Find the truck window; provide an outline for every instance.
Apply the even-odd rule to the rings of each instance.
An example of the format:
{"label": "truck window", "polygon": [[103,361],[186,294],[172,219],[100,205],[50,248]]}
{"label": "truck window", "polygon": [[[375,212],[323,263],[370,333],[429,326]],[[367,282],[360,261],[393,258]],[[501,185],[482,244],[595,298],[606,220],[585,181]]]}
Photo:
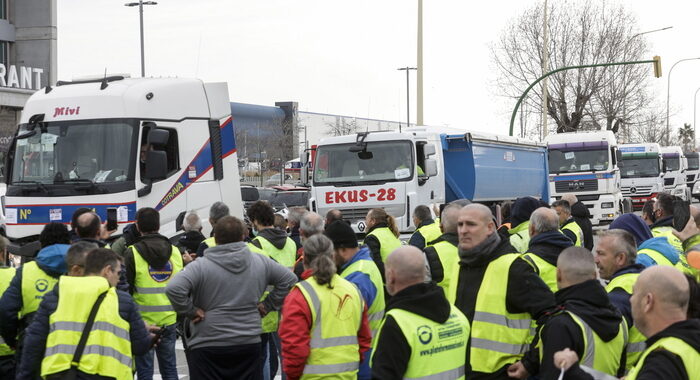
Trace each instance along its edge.
{"label": "truck window", "polygon": [[143,175],[145,171],[145,165],[146,151],[150,150],[165,151],[167,154],[167,171],[169,176],[180,170],[178,140],[177,130],[172,128],[165,128],[161,126],[158,126],[159,129],[163,129],[169,131],[169,138],[167,144],[164,146],[153,146],[147,142],[148,133],[150,128],[148,127],[144,128],[140,146],[140,171],[142,180],[143,182]]}
{"label": "truck window", "polygon": [[623,165],[621,169],[621,177],[626,178],[659,177],[660,171],[658,155],[654,154],[647,155],[642,154],[637,156],[626,157],[626,155],[623,155]]}
{"label": "truck window", "polygon": [[321,146],[317,148],[316,161],[314,171],[314,182],[317,186],[324,183],[329,184],[334,184],[350,182],[375,182],[379,183],[401,181],[407,181],[413,178],[414,169],[413,146],[410,141],[384,141],[367,143],[366,154],[350,152],[349,148],[355,144],[342,144]]}
{"label": "truck window", "polygon": [[680,158],[676,156],[677,157],[664,157],[665,169],[666,172],[672,171],[676,171],[680,170]]}
{"label": "truck window", "polygon": [[549,149],[549,165],[550,173],[571,173],[576,172],[599,171],[608,169],[609,165],[609,151],[605,149],[579,150]]}

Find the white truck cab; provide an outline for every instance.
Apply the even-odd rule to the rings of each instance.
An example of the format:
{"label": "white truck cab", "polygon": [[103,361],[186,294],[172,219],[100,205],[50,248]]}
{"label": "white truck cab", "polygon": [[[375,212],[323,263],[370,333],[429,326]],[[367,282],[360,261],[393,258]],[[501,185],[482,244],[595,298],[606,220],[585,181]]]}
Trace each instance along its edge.
{"label": "white truck cab", "polygon": [[[23,110],[18,130],[9,151],[8,166],[5,171],[7,187],[5,211],[8,238],[21,244],[35,240],[45,224],[52,222],[70,223],[72,214],[80,207],[92,208],[105,222],[108,208],[116,209],[119,234],[124,226],[135,221],[135,212],[142,207],[153,207],[160,212],[161,224],[160,233],[168,237],[176,236],[186,211],[195,210],[201,215],[207,215],[212,202],[222,201],[230,207],[232,216],[243,217],[234,131],[226,83],[204,83],[200,80],[176,78],[144,78],[132,79],[121,76],[113,76],[94,80],[64,82],[38,91],[30,97]],[[203,234],[209,234],[210,226],[205,217]]]}
{"label": "white truck cab", "polygon": [[691,194],[692,198],[700,199],[700,189],[696,185],[700,179],[700,154],[697,152],[685,152],[684,155],[686,158],[688,164],[688,168],[686,172],[686,182],[687,186],[691,189]]}
{"label": "white truck cab", "polygon": [[661,148],[658,143],[642,143],[640,144],[624,144],[620,145],[619,149],[622,154],[622,160],[620,164],[621,180],[621,188],[623,196],[631,198],[634,210],[641,210],[646,201],[654,199],[659,193],[664,191],[664,183],[662,167]]}
{"label": "white truck cab", "polygon": [[670,146],[666,147],[662,147],[661,150],[663,161],[664,177],[664,185],[665,191],[684,200],[691,200],[690,192],[692,190],[688,188],[686,184],[686,171],[688,167],[687,159],[684,157],[682,148],[679,146]]}
{"label": "white truck cab", "polygon": [[618,161],[621,157],[614,134],[610,131],[597,131],[593,132],[576,132],[552,134],[545,138],[548,147],[550,192],[552,198],[557,200],[567,193],[574,193],[580,201],[588,207],[591,214],[593,225],[603,225],[608,224],[623,212],[623,199],[620,187],[621,182]]}

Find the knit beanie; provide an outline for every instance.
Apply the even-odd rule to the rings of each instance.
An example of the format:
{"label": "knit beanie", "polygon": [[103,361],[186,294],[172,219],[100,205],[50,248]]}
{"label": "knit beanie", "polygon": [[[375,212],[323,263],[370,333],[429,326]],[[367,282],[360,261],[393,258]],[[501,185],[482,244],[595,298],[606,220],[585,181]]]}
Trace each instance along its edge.
{"label": "knit beanie", "polygon": [[333,243],[335,248],[354,248],[358,247],[358,244],[356,236],[352,228],[346,222],[342,221],[335,221],[327,226],[324,233]]}

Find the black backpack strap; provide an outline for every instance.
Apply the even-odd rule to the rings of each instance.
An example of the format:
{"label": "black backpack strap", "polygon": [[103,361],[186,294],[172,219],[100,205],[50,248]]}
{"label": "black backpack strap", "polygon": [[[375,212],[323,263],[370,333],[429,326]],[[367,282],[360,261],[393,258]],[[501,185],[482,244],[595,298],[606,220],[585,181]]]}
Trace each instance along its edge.
{"label": "black backpack strap", "polygon": [[77,369],[81,359],[83,353],[90,333],[94,324],[95,318],[100,306],[102,302],[106,296],[109,289],[99,295],[96,300],[91,310],[82,333],[71,364],[71,369]]}

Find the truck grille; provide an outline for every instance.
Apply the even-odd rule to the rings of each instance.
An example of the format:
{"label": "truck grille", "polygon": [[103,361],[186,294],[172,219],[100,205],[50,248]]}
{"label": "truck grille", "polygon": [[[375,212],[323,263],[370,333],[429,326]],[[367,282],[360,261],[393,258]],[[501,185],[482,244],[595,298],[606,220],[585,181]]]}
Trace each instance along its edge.
{"label": "truck grille", "polygon": [[695,178],[695,175],[687,175],[687,182],[690,183],[694,182]]}
{"label": "truck grille", "polygon": [[673,186],[675,181],[675,178],[665,178],[664,181],[664,186]]}
{"label": "truck grille", "polygon": [[364,220],[367,214],[370,210],[370,208],[349,208],[347,209],[339,209],[341,212],[344,220],[353,221]]}
{"label": "truck grille", "polygon": [[589,180],[560,181],[555,182],[555,191],[559,193],[566,192],[573,192],[594,191],[598,191],[598,183],[596,179],[591,179]]}
{"label": "truck grille", "polygon": [[[621,190],[623,195],[626,196],[641,196],[650,195],[652,192],[653,186],[634,186],[630,187],[628,186],[626,187],[622,187]],[[634,192],[631,191],[632,188],[634,188]]]}

